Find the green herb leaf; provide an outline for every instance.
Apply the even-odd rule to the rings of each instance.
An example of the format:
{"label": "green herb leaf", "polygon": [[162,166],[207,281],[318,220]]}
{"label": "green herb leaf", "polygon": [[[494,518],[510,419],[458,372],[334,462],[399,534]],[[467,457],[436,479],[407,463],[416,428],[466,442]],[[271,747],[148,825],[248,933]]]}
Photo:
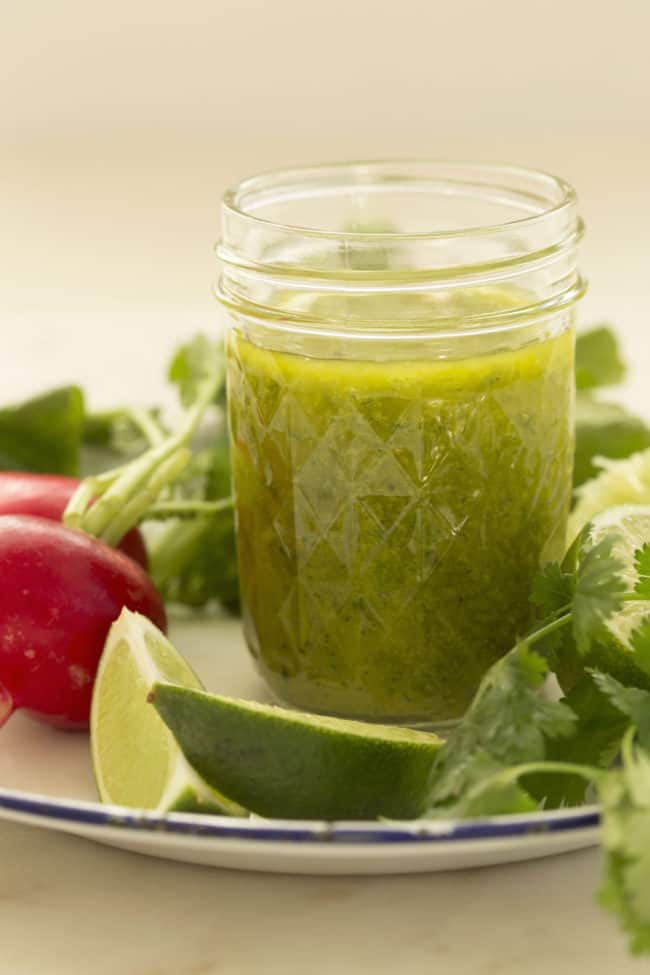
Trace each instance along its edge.
{"label": "green herb leaf", "polygon": [[160,537],[154,540],[149,547],[150,555],[150,573],[165,602],[176,603],[198,608],[216,599],[230,612],[237,612],[239,607],[239,594],[233,511],[229,510],[209,517],[201,517],[175,523],[168,526]]}
{"label": "green herb leaf", "polygon": [[579,335],[576,342],[576,385],[578,389],[591,389],[596,387],[617,384],[625,378],[626,368],[621,356],[616,336],[610,325],[604,324],[595,327]]}
{"label": "green herb leaf", "polygon": [[[596,684],[591,675],[586,674],[562,701],[575,716],[576,720],[568,735],[548,740],[545,759],[550,762],[579,764],[599,769],[608,769],[618,754],[623,736],[629,725],[629,719],[616,707]],[[548,808],[579,805],[584,802],[588,782],[583,776],[562,774],[553,771],[535,776],[526,780],[527,790]]]}
{"label": "green herb leaf", "polygon": [[[584,794],[584,772],[566,769],[566,762],[588,762],[591,769],[610,761],[626,724],[615,712],[620,710],[604,691],[582,685],[569,700],[558,702],[546,700],[539,690],[550,670],[544,657],[530,648],[537,641],[549,652],[548,640],[571,622],[575,638],[584,654],[601,632],[606,619],[621,606],[626,591],[619,561],[612,556],[613,539],[608,537],[589,549],[581,551],[575,574],[567,573],[555,565],[547,566],[534,583],[533,601],[548,613],[544,620],[487,672],[467,713],[441,750],[433,767],[430,814],[446,810],[464,816],[470,808],[495,811],[502,802],[501,812],[523,807],[535,797],[549,805],[577,802]],[[561,764],[542,777],[538,774],[525,779],[526,791],[517,780],[505,775],[505,769],[546,760]],[[598,735],[594,733],[600,719],[603,725]],[[483,782],[488,768],[490,779]]]}
{"label": "green herb leaf", "polygon": [[549,616],[570,605],[573,598],[575,587],[575,578],[573,574],[564,572],[558,563],[550,563],[541,570],[534,579],[531,597],[531,602],[541,609],[543,616]]}
{"label": "green herb leaf", "polygon": [[509,767],[497,761],[487,752],[478,748],[468,756],[465,764],[462,788],[453,799],[447,799],[443,805],[431,807],[427,813],[427,817],[456,818],[468,818],[531,812],[538,808],[538,802],[519,782],[520,776]]}
{"label": "green herb leaf", "polygon": [[222,341],[211,341],[200,333],[187,344],[180,347],[171,361],[168,372],[168,377],[171,382],[178,386],[181,402],[186,407],[190,405],[198,398],[201,386],[207,381],[211,382],[216,370],[222,376],[214,399],[220,400],[223,394],[225,379],[225,363]]}
{"label": "green herb leaf", "polygon": [[[430,800],[430,814],[442,808],[448,813],[451,806],[457,814],[468,808],[475,799],[474,790],[489,767],[491,775],[501,768],[544,759],[549,739],[568,736],[577,720],[567,704],[545,700],[539,691],[549,671],[546,661],[523,641],[491,667],[483,679],[471,705],[460,724],[454,729],[438,754],[432,770],[432,786]],[[508,790],[508,811],[513,811],[513,802],[517,808],[530,807],[531,800],[521,789],[514,793]],[[495,795],[492,791],[483,801],[496,811]]]}
{"label": "green herb leaf", "polygon": [[650,446],[650,428],[642,419],[630,413],[622,406],[607,402],[602,402],[585,393],[579,393],[576,399],[574,478],[574,487],[578,486],[597,475],[600,469],[594,458],[601,457],[616,459],[623,459]]}
{"label": "green herb leaf", "polygon": [[[234,526],[234,513],[231,507],[207,517],[197,517],[187,520],[175,520],[153,535],[149,544],[150,572],[165,601],[200,607],[215,599],[232,611],[237,611],[239,603],[238,576]],[[182,481],[176,485],[178,497],[190,500],[216,500],[230,495],[230,460],[227,436],[223,430],[212,447],[199,453],[188,468]]]}
{"label": "green herb leaf", "polygon": [[75,476],[78,472],[80,448],[83,428],[84,409],[83,394],[77,386],[68,386],[40,395],[21,404],[0,409],[0,469],[26,471],[38,473],[55,473]]}
{"label": "green herb leaf", "polygon": [[621,607],[626,589],[625,583],[620,573],[623,565],[611,554],[614,542],[611,537],[605,537],[597,544],[581,553],[575,577],[575,590],[573,598],[573,633],[579,654],[586,655],[592,642],[601,634],[606,620]]}
{"label": "green herb leaf", "polygon": [[610,675],[597,671],[591,671],[594,683],[617,709],[622,714],[636,727],[641,744],[646,748],[650,748],[650,691],[634,687],[628,687],[624,685]]}

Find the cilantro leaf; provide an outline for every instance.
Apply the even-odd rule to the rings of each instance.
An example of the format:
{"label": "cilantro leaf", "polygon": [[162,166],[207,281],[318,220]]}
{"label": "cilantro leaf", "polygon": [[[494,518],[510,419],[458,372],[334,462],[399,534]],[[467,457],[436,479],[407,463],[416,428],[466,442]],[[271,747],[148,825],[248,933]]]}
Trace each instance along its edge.
{"label": "cilantro leaf", "polygon": [[429,809],[427,816],[432,817],[457,818],[467,818],[530,812],[538,808],[538,802],[519,782],[518,766],[513,769],[497,761],[485,750],[479,749],[469,755],[465,766],[463,788],[452,800],[447,800],[443,805]]}
{"label": "cilantro leaf", "polygon": [[625,378],[626,368],[621,356],[616,335],[608,325],[602,324],[578,335],[576,343],[576,387],[581,390],[620,383]]}
{"label": "cilantro leaf", "polygon": [[[623,736],[630,722],[596,684],[590,675],[585,675],[562,700],[577,718],[568,735],[547,741],[546,761],[570,763],[589,766],[599,769],[608,769],[618,754]],[[546,808],[578,805],[584,802],[588,783],[583,776],[545,772],[527,780],[528,791],[544,802]]]}
{"label": "cilantro leaf", "polygon": [[595,670],[590,672],[595,684],[607,697],[612,704],[636,727],[641,744],[650,749],[650,691],[635,687],[627,687],[608,674]]}
{"label": "cilantro leaf", "polygon": [[211,382],[215,371],[220,371],[222,378],[215,399],[220,401],[224,392],[225,380],[225,361],[222,341],[211,342],[205,335],[198,334],[188,343],[179,348],[171,361],[168,371],[168,379],[178,387],[181,401],[184,406],[189,406],[198,398],[201,386],[206,380]]}
{"label": "cilantro leaf", "polygon": [[600,469],[596,461],[597,456],[613,459],[623,459],[650,446],[650,429],[645,421],[631,413],[622,406],[613,403],[596,400],[588,393],[579,393],[576,399],[575,427],[574,487],[577,487],[598,474]]}
{"label": "cilantro leaf", "polygon": [[573,574],[564,572],[557,563],[549,563],[538,573],[533,582],[531,597],[531,602],[541,609],[543,616],[549,616],[570,605],[572,601],[575,587],[575,578]]}
{"label": "cilantro leaf", "polygon": [[631,730],[623,744],[622,755],[622,767],[605,775],[598,787],[599,798],[602,806],[602,842],[606,855],[604,882],[599,893],[600,903],[617,915],[624,929],[629,933],[632,952],[638,953],[650,951],[650,755],[641,747],[633,745]]}
{"label": "cilantro leaf", "polygon": [[582,549],[575,577],[575,590],[573,598],[572,617],[573,634],[578,651],[583,656],[589,651],[591,643],[601,635],[605,621],[621,607],[626,589],[625,583],[620,573],[623,565],[612,554],[614,539],[608,536],[589,549]]}
{"label": "cilantro leaf", "polygon": [[68,386],[45,393],[18,405],[0,409],[0,469],[72,475],[78,474],[80,448],[83,428],[84,408],[83,394],[77,386]]}
{"label": "cilantro leaf", "polygon": [[[452,732],[437,756],[433,766],[429,814],[442,810],[448,815],[450,808],[457,812],[476,807],[471,800],[488,768],[492,774],[510,766],[544,759],[548,740],[568,735],[576,720],[569,707],[562,703],[545,700],[539,692],[549,671],[546,661],[523,641],[490,668],[484,677],[466,715]],[[507,807],[499,811],[513,811],[513,801],[518,809],[529,807],[531,801],[521,789],[514,794],[509,790]],[[496,812],[494,793],[484,794],[481,808]]]}

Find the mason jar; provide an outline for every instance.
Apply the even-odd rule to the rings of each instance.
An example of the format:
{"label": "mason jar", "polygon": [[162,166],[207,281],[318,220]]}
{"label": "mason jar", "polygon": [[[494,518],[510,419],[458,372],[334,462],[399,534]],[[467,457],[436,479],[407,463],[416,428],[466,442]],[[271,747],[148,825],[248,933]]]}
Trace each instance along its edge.
{"label": "mason jar", "polygon": [[585,289],[575,264],[582,230],[573,189],[562,180],[543,173],[505,166],[432,162],[372,162],[317,166],[254,176],[224,195],[218,298],[227,311],[228,395],[243,623],[247,644],[259,670],[280,702],[316,712],[397,723],[442,723],[462,716],[485,671],[531,622],[530,584],[542,564],[562,557],[572,484],[575,306]]}

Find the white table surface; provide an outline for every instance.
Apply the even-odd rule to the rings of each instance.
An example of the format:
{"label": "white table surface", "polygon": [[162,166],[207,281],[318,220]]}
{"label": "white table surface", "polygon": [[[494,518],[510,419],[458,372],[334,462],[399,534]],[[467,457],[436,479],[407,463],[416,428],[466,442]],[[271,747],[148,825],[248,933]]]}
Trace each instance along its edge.
{"label": "white table surface", "polygon": [[[243,874],[158,861],[101,847],[77,838],[0,822],[0,975],[290,975],[308,973],[487,975],[622,975],[647,970],[648,963],[631,960],[614,921],[593,902],[599,874],[599,853],[595,850],[525,864],[430,876],[379,878],[313,878]],[[208,292],[213,269],[210,246],[216,234],[218,198],[225,184],[241,173],[282,162],[336,155],[314,134],[307,152],[263,151],[243,132],[233,147],[206,136],[142,136],[134,133],[122,140],[83,136],[36,141],[5,153],[1,165],[6,207],[0,227],[0,258],[4,269],[0,319],[3,348],[3,401],[69,380],[82,380],[95,407],[125,400],[147,402],[162,397],[161,371],[173,345],[193,330],[215,328],[218,316]],[[517,140],[497,155],[563,172],[579,187],[590,230],[582,261],[593,285],[581,318],[616,316],[633,366],[624,399],[650,415],[647,377],[650,372],[648,257],[650,249],[647,178],[650,167],[650,144],[645,133],[631,132],[608,141],[599,134],[551,143],[545,135]],[[485,156],[481,143],[464,134],[444,154],[448,156]],[[440,148],[421,139],[402,153],[435,154]],[[386,147],[365,144],[359,153],[353,145],[337,155],[373,155]]]}

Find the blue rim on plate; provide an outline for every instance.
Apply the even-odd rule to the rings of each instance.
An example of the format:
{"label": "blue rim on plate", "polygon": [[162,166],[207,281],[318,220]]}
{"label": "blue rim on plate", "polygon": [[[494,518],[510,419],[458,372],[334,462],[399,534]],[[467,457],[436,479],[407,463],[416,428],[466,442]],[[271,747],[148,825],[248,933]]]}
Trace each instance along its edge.
{"label": "blue rim on plate", "polygon": [[349,843],[372,844],[466,841],[527,836],[594,828],[600,825],[600,809],[594,805],[522,815],[512,815],[460,821],[367,822],[336,822],[250,819],[179,813],[163,814],[78,800],[55,799],[44,795],[0,788],[0,810],[26,817],[94,827],[109,827],[142,832],[169,833],[178,835],[256,840],[345,844]]}

